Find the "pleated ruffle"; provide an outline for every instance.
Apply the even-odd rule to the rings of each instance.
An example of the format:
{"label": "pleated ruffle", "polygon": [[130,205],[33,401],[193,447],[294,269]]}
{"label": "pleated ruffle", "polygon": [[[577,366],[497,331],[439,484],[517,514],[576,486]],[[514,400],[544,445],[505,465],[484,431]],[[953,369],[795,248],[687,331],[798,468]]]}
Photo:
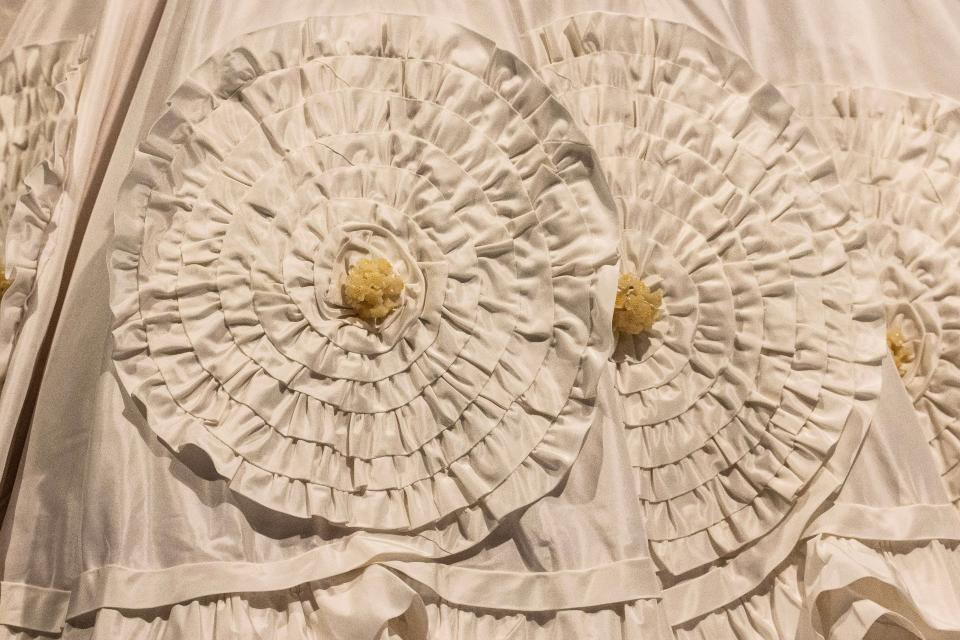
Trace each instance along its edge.
{"label": "pleated ruffle", "polygon": [[3,380],[27,303],[33,291],[42,254],[54,229],[54,210],[61,198],[68,151],[76,120],[76,106],[85,66],[93,40],[85,35],[76,39],[15,49],[0,64],[0,148],[3,188],[0,194],[0,264],[10,285],[0,301],[0,385]]}
{"label": "pleated ruffle", "polygon": [[960,507],[960,328],[960,123],[960,104],[941,97],[920,98],[886,90],[825,85],[799,85],[786,88],[787,95],[826,147],[832,150],[843,181],[868,227],[869,247],[879,266],[887,323],[901,329],[914,358],[901,374],[937,462],[950,499]]}
{"label": "pleated ruffle", "polygon": [[528,55],[595,145],[620,214],[622,269],[655,279],[663,292],[665,312],[648,337],[621,339],[612,358],[640,500],[645,512],[651,551],[665,586],[665,606],[674,623],[687,621],[742,597],[763,582],[793,552],[807,520],[842,483],[865,432],[879,392],[879,366],[883,356],[882,314],[862,227],[850,216],[850,207],[829,158],[780,94],[740,59],[688,26],[622,15],[591,12],[559,20],[524,36]]}

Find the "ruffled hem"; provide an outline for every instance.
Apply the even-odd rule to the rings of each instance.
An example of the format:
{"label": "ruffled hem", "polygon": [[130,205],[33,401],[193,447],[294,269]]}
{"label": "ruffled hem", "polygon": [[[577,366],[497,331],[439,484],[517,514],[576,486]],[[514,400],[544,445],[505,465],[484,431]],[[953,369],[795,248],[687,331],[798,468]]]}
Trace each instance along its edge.
{"label": "ruffled hem", "polygon": [[[429,561],[467,551],[467,547],[487,536],[494,521],[469,522],[446,540],[441,533],[430,531],[411,536],[358,531],[329,541],[296,556],[270,562],[228,561],[191,562],[156,568],[142,568],[108,564],[82,572],[66,591],[39,588],[20,584],[3,584],[0,589],[0,624],[14,624],[56,633],[67,620],[82,620],[101,609],[138,610],[167,607],[173,604],[225,593],[278,591],[306,582],[334,581],[373,565],[381,565],[428,586],[449,601],[477,608],[532,611],[595,607],[642,598],[659,597],[659,585],[649,556],[591,566],[585,569],[542,572],[497,571],[435,565]],[[591,427],[596,430],[617,429],[613,423]],[[491,584],[501,585],[502,589],[489,589]]]}
{"label": "ruffled hem", "polygon": [[673,621],[673,634],[676,640],[743,640],[796,638],[803,608],[802,579],[802,560],[792,559],[777,569],[762,582],[733,602],[691,620]]}
{"label": "ruffled hem", "polygon": [[795,85],[784,91],[824,145],[833,151],[842,178],[868,228],[869,247],[879,265],[888,324],[901,329],[915,357],[901,374],[940,469],[942,479],[951,501],[960,501],[960,487],[956,470],[960,462],[960,422],[953,408],[960,406],[960,313],[955,294],[960,288],[960,219],[956,214],[960,199],[960,104],[943,97],[920,98],[886,90],[825,85]]}
{"label": "ruffled hem", "polygon": [[[61,637],[70,640],[110,638],[183,638],[215,640],[219,638],[337,638],[348,629],[350,638],[401,639],[507,637],[538,638],[674,638],[678,640],[753,640],[757,638],[803,638],[831,640],[854,640],[871,637],[880,624],[897,627],[903,636],[926,640],[960,635],[960,550],[956,541],[932,540],[884,542],[816,533],[795,554],[740,599],[690,620],[676,621],[669,595],[662,602],[654,595],[609,604],[547,610],[539,604],[526,610],[466,605],[450,601],[432,588],[444,583],[428,578],[413,579],[378,566],[336,580],[306,583],[284,590],[214,596],[146,610],[103,608],[66,626]],[[528,592],[489,588],[491,576],[477,578],[488,587],[482,597],[501,605],[514,598],[524,600]],[[22,640],[49,636],[0,626],[0,637]],[[29,598],[21,603],[28,607],[38,604]],[[445,583],[458,588],[460,581]]]}
{"label": "ruffled hem", "polygon": [[[649,557],[584,570],[531,573],[481,570],[426,563],[389,562],[384,565],[372,565],[335,578],[301,583],[286,589],[247,592],[242,587],[250,581],[237,581],[237,595],[213,595],[170,604],[174,592],[166,591],[167,600],[155,602],[140,596],[142,591],[158,587],[146,574],[142,585],[132,581],[113,592],[128,592],[128,602],[115,598],[81,614],[76,612],[66,615],[71,623],[55,622],[56,612],[65,609],[67,593],[3,583],[5,597],[0,599],[0,624],[34,628],[47,633],[63,633],[63,637],[126,638],[153,637],[218,638],[223,631],[249,638],[256,628],[268,638],[275,634],[304,633],[309,638],[376,638],[388,628],[393,634],[419,629],[418,635],[399,637],[500,637],[467,635],[488,625],[499,630],[506,619],[518,628],[530,625],[529,633],[553,633],[579,628],[569,626],[579,620],[604,627],[618,623],[626,637],[669,638],[669,631],[659,605],[659,589]],[[451,621],[464,625],[460,634],[452,633]]]}
{"label": "ruffled hem", "polygon": [[[172,640],[176,639],[209,640],[471,640],[483,638],[522,638],[526,640],[566,640],[572,638],[602,638],[606,640],[668,640],[672,637],[656,601],[646,600],[587,611],[573,610],[534,614],[488,612],[461,608],[425,593],[420,595],[422,606],[400,617],[387,621],[375,636],[344,631],[352,626],[336,627],[336,622],[354,626],[357,621],[324,615],[301,590],[256,596],[238,595],[180,605],[145,617],[113,610],[102,610],[91,628],[67,628],[61,639],[66,640]],[[12,640],[41,640],[37,635],[26,632],[5,634],[0,631],[0,637]]]}
{"label": "ruffled hem", "polygon": [[919,638],[952,637],[960,632],[960,554],[956,542],[946,543],[937,540],[922,544],[906,543],[870,543],[857,540],[824,536],[808,543],[805,571],[805,596],[815,637],[836,640],[867,638],[874,625],[883,624],[899,628],[907,635]]}
{"label": "ruffled hem", "polygon": [[[404,532],[442,526],[446,535],[485,528],[556,487],[575,459],[594,414],[595,383],[610,347],[608,306],[598,296],[611,294],[616,244],[609,219],[613,214],[587,146],[535,75],[485,38],[447,22],[411,16],[314,18],[251,33],[197,69],[169,101],[170,105],[139,149],[118,213],[112,289],[116,365],[125,384],[144,409],[151,428],[177,452],[193,445],[206,452],[233,490],[273,510],[354,528]],[[421,278],[393,324],[378,336],[330,314],[331,264],[361,236]]]}
{"label": "ruffled hem", "polygon": [[751,640],[755,638],[801,638],[829,640],[856,640],[874,637],[879,625],[894,626],[901,632],[890,636],[926,639],[953,637],[960,632],[960,550],[955,542],[936,540],[913,542],[865,541],[819,534],[807,542],[802,557],[795,557],[753,591],[736,603],[674,627],[676,640]]}
{"label": "ruffled hem", "polygon": [[627,271],[656,273],[663,283],[665,318],[641,354],[619,348],[614,359],[639,495],[646,513],[652,552],[672,600],[671,614],[687,620],[740,597],[765,579],[797,543],[808,519],[843,481],[864,435],[879,392],[879,367],[884,353],[877,291],[863,284],[874,281],[863,229],[849,214],[850,207],[828,159],[782,97],[741,59],[687,26],[622,15],[589,12],[557,21],[523,36],[527,54],[574,115],[596,147],[620,212]]}
{"label": "ruffled hem", "polygon": [[75,110],[85,65],[92,45],[92,37],[82,36],[77,39],[15,50],[0,66],[0,80],[4,88],[0,100],[9,99],[14,105],[5,115],[12,114],[12,122],[0,122],[0,130],[20,148],[25,144],[14,163],[19,166],[23,177],[14,185],[6,185],[4,200],[7,204],[0,203],[0,243],[5,248],[0,261],[11,284],[0,301],[0,386],[4,380],[11,355],[28,302],[33,293],[41,260],[55,228],[55,211],[63,193],[63,184],[68,168],[66,164],[70,142],[76,122]]}

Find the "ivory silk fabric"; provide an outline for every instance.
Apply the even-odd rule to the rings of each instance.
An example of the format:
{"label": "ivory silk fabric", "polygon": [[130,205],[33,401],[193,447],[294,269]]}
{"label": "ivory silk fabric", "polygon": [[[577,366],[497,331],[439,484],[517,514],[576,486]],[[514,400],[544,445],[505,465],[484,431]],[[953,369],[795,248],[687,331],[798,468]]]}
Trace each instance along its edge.
{"label": "ivory silk fabric", "polygon": [[[14,100],[0,103],[10,217],[5,253],[13,284],[2,300],[6,375],[0,399],[6,509],[0,533],[0,637],[253,639],[685,638],[960,638],[959,326],[958,135],[950,76],[920,52],[917,75],[905,79],[881,43],[925,30],[889,34],[881,24],[919,15],[948,47],[960,47],[941,3],[891,4],[838,57],[834,74],[817,33],[863,21],[847,9],[827,28],[821,3],[773,8],[719,2],[385,2],[201,1],[66,3],[54,19],[44,2],[28,0],[0,16]],[[348,268],[371,253],[388,259],[405,285],[399,307],[375,330],[352,314],[340,288]],[[619,272],[632,272],[663,294],[663,311],[650,332],[636,337],[613,333],[612,313]],[[900,327],[914,358],[898,372],[885,343],[887,327]]]}

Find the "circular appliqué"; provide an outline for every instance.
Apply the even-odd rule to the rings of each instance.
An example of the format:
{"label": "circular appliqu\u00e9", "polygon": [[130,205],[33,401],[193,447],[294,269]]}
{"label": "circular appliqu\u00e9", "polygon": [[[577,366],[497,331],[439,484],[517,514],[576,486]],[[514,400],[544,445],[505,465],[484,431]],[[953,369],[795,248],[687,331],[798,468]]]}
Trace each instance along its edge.
{"label": "circular appliqu\u00e9", "polygon": [[556,21],[527,35],[526,43],[547,84],[560,96],[595,147],[617,205],[620,220],[622,271],[657,277],[665,312],[647,334],[621,336],[610,361],[653,556],[665,587],[694,588],[700,576],[709,598],[688,592],[687,610],[709,609],[712,599],[731,601],[756,584],[722,576],[740,571],[763,578],[793,549],[807,517],[837,489],[869,422],[878,393],[884,344],[879,297],[862,227],[856,223],[829,159],[781,95],[741,59],[687,26],[625,15],[588,13]]}
{"label": "circular appliqu\u00e9", "polygon": [[[118,210],[114,268],[115,358],[123,381],[144,408],[149,425],[175,451],[193,444],[207,453],[233,490],[269,508],[302,517],[318,516],[346,527],[407,532],[471,510],[487,523],[544,495],[560,482],[575,459],[594,414],[595,385],[610,346],[609,312],[600,311],[596,283],[607,270],[615,279],[616,219],[592,152],[566,112],[528,67],[474,32],[442,21],[408,15],[316,18],[255,32],[206,62],[185,80],[140,147]],[[387,259],[405,283],[396,307],[376,330],[344,307],[341,287],[349,265],[372,254]]]}
{"label": "circular appliqu\u00e9", "polygon": [[842,180],[868,230],[869,248],[877,266],[888,327],[899,332],[908,361],[901,364],[901,375],[937,463],[950,500],[960,506],[960,422],[955,409],[960,403],[960,218],[960,104],[945,97],[922,98],[876,88],[854,88],[831,85],[797,85],[786,89],[786,94],[813,129],[820,143],[832,152]]}

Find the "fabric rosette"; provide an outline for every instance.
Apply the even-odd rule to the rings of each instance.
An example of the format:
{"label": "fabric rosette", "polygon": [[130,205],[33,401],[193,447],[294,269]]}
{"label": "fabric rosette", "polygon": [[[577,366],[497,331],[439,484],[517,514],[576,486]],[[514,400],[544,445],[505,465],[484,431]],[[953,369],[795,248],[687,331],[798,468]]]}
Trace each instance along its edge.
{"label": "fabric rosette", "polygon": [[[432,528],[477,540],[506,514],[541,497],[560,483],[575,459],[594,414],[596,385],[611,345],[608,317],[597,292],[613,289],[617,243],[614,211],[594,156],[566,111],[527,66],[480,35],[446,22],[420,16],[316,17],[247,34],[189,74],[141,144],[121,197],[113,262],[114,355],[121,379],[141,406],[153,431],[174,451],[199,447],[236,493],[270,509],[302,518],[318,517],[342,527],[399,533]],[[405,284],[399,306],[376,328],[354,316],[344,304],[341,284],[348,266],[369,255],[385,258]]]}
{"label": "fabric rosette", "polygon": [[646,335],[620,335],[611,363],[653,558],[665,587],[665,608],[676,626],[737,601],[764,582],[793,551],[813,513],[838,489],[866,431],[879,390],[879,367],[884,351],[882,315],[863,230],[850,215],[850,207],[829,159],[783,97],[738,57],[687,26],[626,15],[587,13],[555,21],[524,36],[528,55],[594,144],[616,203],[621,225],[621,271],[637,274],[663,293],[663,315]]}
{"label": "fabric rosette", "polygon": [[937,462],[947,493],[954,505],[960,505],[960,355],[960,176],[960,104],[947,98],[911,96],[888,90],[827,85],[794,85],[784,91],[810,125],[823,146],[832,152],[841,178],[867,227],[871,252],[878,266],[888,327],[902,334],[908,357],[900,372]]}

